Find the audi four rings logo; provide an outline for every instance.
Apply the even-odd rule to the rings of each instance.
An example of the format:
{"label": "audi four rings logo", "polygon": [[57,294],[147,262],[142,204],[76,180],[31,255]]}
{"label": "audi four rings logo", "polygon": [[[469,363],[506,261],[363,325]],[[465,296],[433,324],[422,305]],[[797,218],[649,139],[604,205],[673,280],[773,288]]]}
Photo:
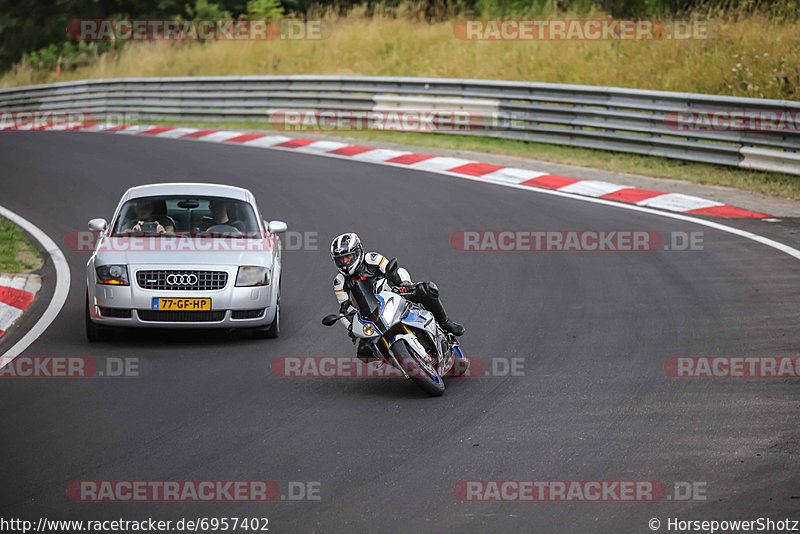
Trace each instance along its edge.
{"label": "audi four rings logo", "polygon": [[197,284],[198,280],[197,275],[193,274],[171,274],[166,277],[166,282],[170,285],[174,285],[189,286]]}

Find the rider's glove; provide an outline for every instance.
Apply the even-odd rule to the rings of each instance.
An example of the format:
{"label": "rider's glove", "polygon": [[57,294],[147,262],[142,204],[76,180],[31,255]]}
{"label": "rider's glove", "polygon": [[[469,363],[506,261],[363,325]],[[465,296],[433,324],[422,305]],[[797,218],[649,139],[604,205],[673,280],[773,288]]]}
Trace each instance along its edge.
{"label": "rider's glove", "polygon": [[404,281],[397,286],[398,293],[403,294],[407,294],[412,292],[414,284],[410,282]]}
{"label": "rider's glove", "polygon": [[352,323],[347,327],[348,334],[354,344],[355,344],[357,339],[355,335],[352,332]]}

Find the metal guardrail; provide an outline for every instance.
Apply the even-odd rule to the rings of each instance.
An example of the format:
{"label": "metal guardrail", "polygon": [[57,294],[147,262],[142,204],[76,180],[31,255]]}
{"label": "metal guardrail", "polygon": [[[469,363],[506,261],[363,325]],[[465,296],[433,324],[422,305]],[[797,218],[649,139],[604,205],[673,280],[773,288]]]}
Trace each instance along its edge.
{"label": "metal guardrail", "polygon": [[[78,81],[0,90],[0,111],[67,110],[93,111],[98,117],[134,113],[142,120],[268,120],[274,111],[292,109],[370,111],[378,109],[408,108],[411,102],[415,109],[465,109],[493,116],[481,129],[462,133],[466,134],[590,148],[800,174],[800,102],[592,86],[468,79],[299,75],[279,76],[128,78]],[[765,112],[799,119],[791,128],[769,131],[722,130],[678,130],[673,123],[676,113],[697,112]]]}

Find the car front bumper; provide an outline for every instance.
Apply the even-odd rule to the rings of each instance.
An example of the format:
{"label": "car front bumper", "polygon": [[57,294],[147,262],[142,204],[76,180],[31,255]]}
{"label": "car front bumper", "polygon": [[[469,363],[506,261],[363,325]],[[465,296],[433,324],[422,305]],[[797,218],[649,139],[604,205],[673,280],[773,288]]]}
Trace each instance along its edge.
{"label": "car front bumper", "polygon": [[102,314],[99,306],[90,306],[90,313],[92,321],[101,325],[117,327],[165,328],[245,328],[265,326],[271,324],[275,316],[276,307],[264,307],[264,312],[260,317],[243,319],[236,319],[232,317],[234,310],[219,310],[222,314],[222,318],[218,320],[190,321],[172,321],[163,319],[155,320],[144,320],[141,316],[139,309],[131,309],[130,317],[126,318],[120,317],[110,317]]}
{"label": "car front bumper", "polygon": [[[98,284],[91,268],[87,281],[87,293],[89,301],[89,314],[93,322],[102,325],[118,327],[163,328],[244,328],[265,326],[271,324],[275,316],[277,305],[277,285],[279,278],[269,285],[254,287],[235,287],[236,268],[222,266],[204,267],[203,268],[228,272],[228,281],[225,287],[219,290],[199,291],[161,290],[142,289],[134,279],[128,286]],[[211,298],[211,311],[195,312],[159,312],[152,309],[153,299],[158,297],[171,298]],[[253,317],[253,310],[264,310],[262,314]],[[235,318],[236,312],[241,316],[245,311],[248,318]],[[200,320],[191,320],[194,313]],[[129,316],[118,317],[129,312]]]}

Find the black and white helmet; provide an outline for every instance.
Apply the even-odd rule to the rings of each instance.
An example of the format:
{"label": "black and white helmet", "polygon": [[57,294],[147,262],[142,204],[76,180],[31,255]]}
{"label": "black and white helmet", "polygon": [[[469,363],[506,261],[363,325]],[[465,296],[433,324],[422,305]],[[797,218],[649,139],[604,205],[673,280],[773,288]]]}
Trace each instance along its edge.
{"label": "black and white helmet", "polygon": [[364,250],[360,238],[354,233],[345,233],[336,237],[331,244],[331,255],[334,262],[339,271],[347,276],[351,276],[356,273],[363,261],[364,257]]}

